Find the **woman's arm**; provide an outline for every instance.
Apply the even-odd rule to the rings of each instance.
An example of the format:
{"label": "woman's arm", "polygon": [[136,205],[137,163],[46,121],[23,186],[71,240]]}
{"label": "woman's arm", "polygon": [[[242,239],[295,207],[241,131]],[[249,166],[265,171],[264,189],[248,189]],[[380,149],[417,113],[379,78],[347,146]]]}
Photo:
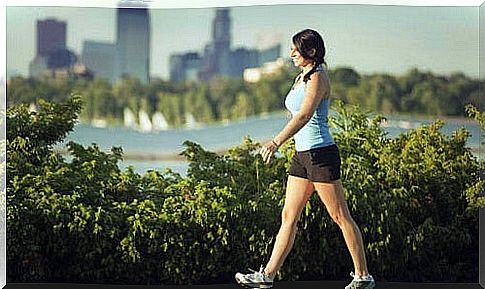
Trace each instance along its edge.
{"label": "woman's arm", "polygon": [[265,162],[269,161],[271,157],[278,148],[300,130],[311,118],[320,102],[323,98],[328,97],[329,91],[329,81],[325,74],[321,72],[315,72],[311,78],[307,81],[305,89],[305,96],[300,110],[287,124],[280,133],[276,135],[274,139],[264,145],[261,150],[261,153]]}

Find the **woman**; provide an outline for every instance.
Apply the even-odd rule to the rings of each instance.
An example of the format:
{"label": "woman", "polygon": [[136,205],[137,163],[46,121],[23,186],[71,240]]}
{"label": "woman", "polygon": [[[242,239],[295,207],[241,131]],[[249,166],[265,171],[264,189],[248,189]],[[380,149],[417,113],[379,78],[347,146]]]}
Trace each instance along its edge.
{"label": "woman", "polygon": [[302,72],[298,75],[292,88],[286,97],[285,104],[292,116],[290,121],[274,139],[263,145],[260,152],[264,161],[268,162],[281,145],[290,138],[294,136],[296,152],[292,160],[287,183],[285,202],[282,212],[282,221],[269,262],[257,272],[247,274],[237,273],[235,277],[238,283],[248,288],[272,288],[274,277],[282,265],[293,245],[297,229],[297,223],[303,208],[315,190],[326,208],[329,214],[342,230],[345,241],[353,260],[355,273],[351,273],[353,279],[346,289],[355,288],[362,288],[369,289],[375,286],[372,276],[368,273],[361,232],[351,216],[344,196],[343,187],[340,178],[340,160],[339,151],[328,129],[328,115],[330,88],[328,76],[322,64],[324,64],[325,48],[323,40],[319,33],[310,29],[306,29],[293,36],[290,56],[296,66],[301,68]]}

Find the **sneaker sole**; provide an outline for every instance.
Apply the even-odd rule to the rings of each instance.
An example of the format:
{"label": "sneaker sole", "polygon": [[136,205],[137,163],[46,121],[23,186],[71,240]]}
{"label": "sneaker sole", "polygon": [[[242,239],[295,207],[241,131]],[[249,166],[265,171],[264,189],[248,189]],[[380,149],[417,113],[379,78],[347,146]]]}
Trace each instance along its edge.
{"label": "sneaker sole", "polygon": [[236,277],[236,282],[240,285],[245,288],[262,288],[260,289],[272,288],[273,286],[274,285],[258,284],[247,284],[243,283],[238,279]]}
{"label": "sneaker sole", "polygon": [[[372,283],[366,286],[367,287],[362,287],[362,289],[373,289],[375,287],[375,283]],[[346,286],[345,288],[347,288]]]}

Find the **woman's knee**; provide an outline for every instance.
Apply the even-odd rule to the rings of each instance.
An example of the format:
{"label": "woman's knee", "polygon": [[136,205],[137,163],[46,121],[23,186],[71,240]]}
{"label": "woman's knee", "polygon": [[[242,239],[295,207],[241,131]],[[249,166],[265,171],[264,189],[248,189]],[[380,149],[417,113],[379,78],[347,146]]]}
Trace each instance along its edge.
{"label": "woman's knee", "polygon": [[300,214],[294,209],[290,208],[284,208],[282,211],[281,215],[282,225],[287,226],[295,227],[297,225],[299,217]]}
{"label": "woman's knee", "polygon": [[354,222],[349,212],[345,210],[337,209],[337,210],[329,212],[329,214],[331,218],[337,225],[341,227],[347,224],[351,224]]}

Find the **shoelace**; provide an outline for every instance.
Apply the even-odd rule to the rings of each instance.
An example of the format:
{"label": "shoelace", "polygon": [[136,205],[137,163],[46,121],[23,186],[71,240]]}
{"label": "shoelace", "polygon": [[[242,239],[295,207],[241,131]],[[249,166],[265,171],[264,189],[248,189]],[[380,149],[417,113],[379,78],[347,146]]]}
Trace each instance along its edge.
{"label": "shoelace", "polygon": [[262,264],[259,271],[254,270],[250,268],[247,269],[253,273],[260,273],[264,275],[265,275],[264,272],[264,267]]}

